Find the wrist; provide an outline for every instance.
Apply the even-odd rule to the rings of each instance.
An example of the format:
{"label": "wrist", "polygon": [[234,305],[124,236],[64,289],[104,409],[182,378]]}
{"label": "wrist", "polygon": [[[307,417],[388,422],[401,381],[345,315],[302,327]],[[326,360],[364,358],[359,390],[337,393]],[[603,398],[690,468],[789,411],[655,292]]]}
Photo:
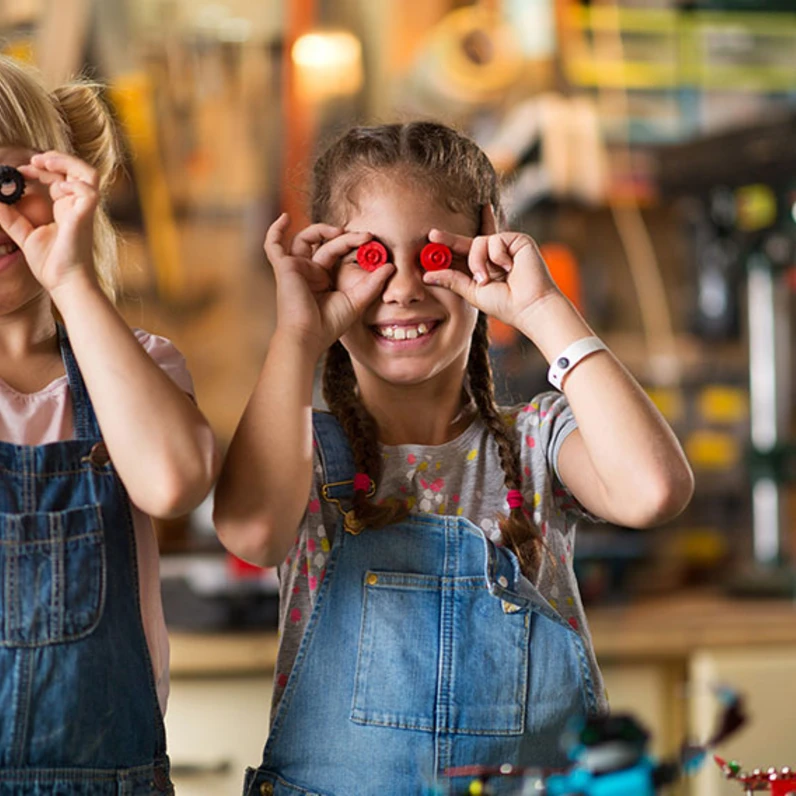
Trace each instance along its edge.
{"label": "wrist", "polygon": [[549,363],[553,362],[567,347],[578,340],[595,335],[592,330],[572,303],[558,290],[541,299],[527,309],[517,325],[517,329],[535,345]]}
{"label": "wrist", "polygon": [[277,352],[280,357],[291,358],[297,364],[305,363],[314,369],[329,346],[323,345],[319,339],[311,335],[299,334],[291,329],[284,329],[277,326],[269,343],[269,352]]}
{"label": "wrist", "polygon": [[547,376],[549,382],[556,390],[562,390],[564,380],[575,367],[586,358],[597,352],[606,350],[605,344],[597,336],[587,336],[579,339],[568,346],[557,356],[553,358]]}
{"label": "wrist", "polygon": [[107,301],[109,301],[101,289],[92,270],[90,274],[81,268],[66,276],[55,286],[48,289],[50,297],[62,316],[66,316],[70,308],[80,304],[87,299],[98,295]]}

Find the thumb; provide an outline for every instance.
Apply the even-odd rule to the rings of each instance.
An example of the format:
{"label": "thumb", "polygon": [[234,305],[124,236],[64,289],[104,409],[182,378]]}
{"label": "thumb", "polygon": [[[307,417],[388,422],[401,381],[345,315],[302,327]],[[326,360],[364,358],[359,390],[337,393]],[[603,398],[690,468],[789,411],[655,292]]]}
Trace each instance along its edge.
{"label": "thumb", "polygon": [[460,296],[471,304],[476,305],[475,294],[478,284],[473,278],[461,272],[449,268],[443,270],[426,272],[423,276],[423,280],[426,285],[432,286],[443,287]]}
{"label": "thumb", "polygon": [[22,250],[28,237],[34,230],[34,227],[27,218],[14,208],[6,204],[0,203],[0,226],[18,247]]}
{"label": "thumb", "polygon": [[367,274],[347,291],[349,302],[359,316],[382,292],[387,281],[396,269],[393,263],[385,263],[373,272]]}

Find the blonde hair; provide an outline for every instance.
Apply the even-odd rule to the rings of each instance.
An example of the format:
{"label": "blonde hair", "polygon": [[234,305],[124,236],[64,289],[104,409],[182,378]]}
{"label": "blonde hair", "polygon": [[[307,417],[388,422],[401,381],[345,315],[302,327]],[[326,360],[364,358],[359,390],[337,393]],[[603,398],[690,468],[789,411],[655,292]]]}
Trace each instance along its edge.
{"label": "blonde hair", "polygon": [[94,229],[94,266],[101,288],[111,299],[115,300],[118,277],[117,238],[104,206],[104,200],[114,172],[121,160],[119,143],[113,120],[107,107],[101,98],[102,86],[87,80],[77,79],[48,92],[36,70],[0,54],[0,146],[17,147],[39,151],[56,150],[76,155],[98,171],[100,191],[100,204],[95,214]]}

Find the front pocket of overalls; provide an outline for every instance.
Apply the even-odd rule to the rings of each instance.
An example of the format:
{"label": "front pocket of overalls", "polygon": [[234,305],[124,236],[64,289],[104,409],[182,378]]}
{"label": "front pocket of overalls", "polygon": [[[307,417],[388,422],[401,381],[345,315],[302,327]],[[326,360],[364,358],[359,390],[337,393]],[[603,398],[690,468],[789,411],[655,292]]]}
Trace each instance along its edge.
{"label": "front pocket of overalls", "polygon": [[0,513],[2,536],[0,540],[0,586],[2,597],[0,629],[0,645],[15,647],[36,647],[76,640],[91,633],[100,621],[105,595],[105,556],[102,515],[99,505],[88,505],[57,512],[21,513]]}
{"label": "front pocket of overalls", "polygon": [[479,577],[446,579],[416,574],[369,572],[365,578],[362,617],[351,718],[358,723],[428,731],[495,735],[522,734],[528,690],[530,615],[527,608],[513,613],[504,612],[501,600],[490,594]]}

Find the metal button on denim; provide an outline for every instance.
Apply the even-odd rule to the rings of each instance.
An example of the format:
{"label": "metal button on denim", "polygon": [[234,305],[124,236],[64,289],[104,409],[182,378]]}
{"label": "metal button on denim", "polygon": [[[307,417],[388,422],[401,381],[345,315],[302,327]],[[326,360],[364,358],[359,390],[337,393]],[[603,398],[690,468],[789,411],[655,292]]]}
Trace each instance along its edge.
{"label": "metal button on denim", "polygon": [[501,575],[498,579],[498,583],[501,587],[506,588],[508,585],[508,581],[506,577]]}
{"label": "metal button on denim", "polygon": [[373,573],[369,573],[366,578],[366,581],[368,585],[375,585],[378,581],[378,577],[377,575]]}
{"label": "metal button on denim", "polygon": [[274,792],[274,787],[272,783],[268,782],[263,782],[260,786],[260,792],[261,796],[273,796]]}
{"label": "metal button on denim", "polygon": [[94,444],[89,453],[89,460],[96,466],[103,466],[111,460],[106,446],[104,442],[99,442]]}

